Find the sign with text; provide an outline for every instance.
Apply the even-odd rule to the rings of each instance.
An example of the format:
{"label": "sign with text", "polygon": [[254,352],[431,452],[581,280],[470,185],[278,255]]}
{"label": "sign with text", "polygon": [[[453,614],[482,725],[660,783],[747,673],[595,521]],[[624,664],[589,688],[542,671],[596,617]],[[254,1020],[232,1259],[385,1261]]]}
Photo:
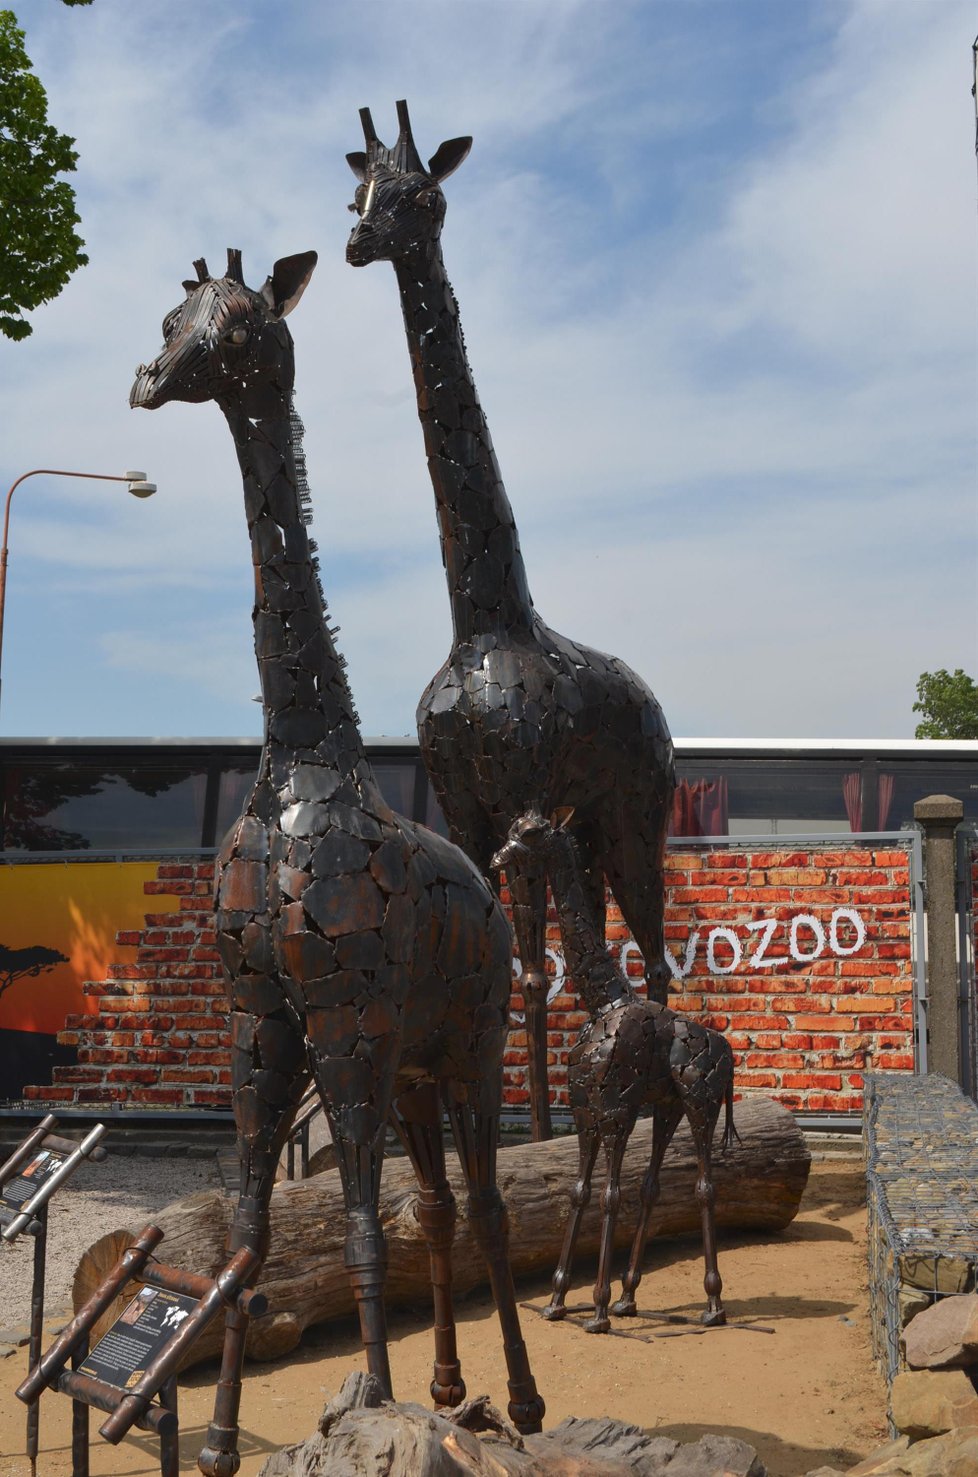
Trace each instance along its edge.
{"label": "sign with text", "polygon": [[14,1218],[22,1213],[26,1204],[66,1161],[68,1155],[57,1150],[41,1148],[27,1165],[4,1186],[0,1199],[0,1224],[9,1224]]}
{"label": "sign with text", "polygon": [[121,1389],[129,1389],[136,1385],[152,1362],[156,1360],[188,1316],[195,1310],[198,1303],[191,1297],[151,1287],[143,1287],[79,1367],[81,1372]]}

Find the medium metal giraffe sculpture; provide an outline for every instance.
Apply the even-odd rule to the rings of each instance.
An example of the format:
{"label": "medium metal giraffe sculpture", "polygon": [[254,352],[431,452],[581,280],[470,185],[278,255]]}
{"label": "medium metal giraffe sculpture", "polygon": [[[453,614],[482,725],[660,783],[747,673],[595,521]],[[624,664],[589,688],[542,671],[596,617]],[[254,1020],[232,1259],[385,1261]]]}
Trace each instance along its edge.
{"label": "medium metal giraffe sculpture", "polygon": [[[511,933],[499,903],[473,864],[457,847],[396,814],[386,805],[364,751],[348,681],[330,629],[309,533],[308,491],[292,405],[295,356],[285,317],[298,301],[317,262],[312,252],[279,260],[260,292],[244,286],[240,252],[231,250],[225,277],[212,278],[201,259],[183,302],[164,319],[164,348],[152,364],[138,368],[130,404],[152,410],[170,401],[216,401],[228,421],[240,464],[255,576],[254,628],[266,727],[257,782],[219,854],[216,883],[217,931],[231,1005],[233,1104],[241,1163],[240,1193],[230,1232],[230,1251],[246,1246],[267,1252],[269,1202],[278,1158],[310,1075],[317,1086],[334,1137],[348,1217],[345,1253],[370,1370],[391,1390],[384,1304],[386,1253],[378,1206],[386,1125],[392,1123],[412,1161],[420,1187],[418,1215],[429,1249],[434,1299],[435,1356],[433,1397],[438,1405],[457,1404],[464,1394],[455,1337],[450,1260],[456,1211],[445,1168],[441,1110],[448,1115],[467,1184],[469,1217],[486,1260],[503,1331],[512,1419],[522,1431],[539,1431],[543,1413],[521,1334],[509,1261],[506,1214],[496,1183],[496,1152],[510,989]],[[230,1477],[238,1467],[237,1436],[245,1327],[233,1310],[229,1315],[215,1413],[198,1465],[210,1477]]]}
{"label": "medium metal giraffe sculpture", "polygon": [[643,1258],[663,1157],[684,1115],[690,1124],[698,1165],[695,1193],[701,1213],[708,1304],[701,1321],[710,1326],[725,1324],[717,1257],[710,1147],[722,1105],[726,1107],[723,1147],[728,1147],[736,1133],[733,1122],[733,1053],[724,1035],[657,1003],[638,998],[606,946],[603,929],[591,908],[579,848],[567,827],[571,812],[562,808],[549,821],[533,811],[516,820],[492,863],[507,870],[526,854],[545,864],[557,902],[565,960],[580,990],[590,1018],[569,1055],[568,1089],[579,1141],[579,1177],[571,1196],[572,1207],[545,1317],[554,1320],[564,1317],[573,1257],[599,1148],[604,1152],[606,1175],[602,1199],[603,1217],[593,1316],[584,1326],[588,1332],[608,1332],[614,1233],[620,1197],[620,1178],[625,1149],[642,1107],[651,1107],[653,1122],[652,1156],[641,1190],[641,1207],[621,1296],[610,1311],[634,1316]]}
{"label": "medium metal giraffe sculpture", "polygon": [[[513,516],[468,363],[455,297],[445,272],[440,240],[446,205],[441,183],[468,155],[471,138],[445,141],[424,168],[412,137],[406,102],[397,102],[400,132],[393,149],[379,142],[368,108],[360,110],[367,150],[346,156],[359,182],[353,207],[360,216],[347,245],[347,261],[356,266],[389,259],[395,267],[435,501],[453,621],[452,651],[420,700],[417,717],[422,756],[453,836],[486,874],[513,820],[533,806],[548,814],[558,804],[572,805],[594,911],[603,917],[605,877],[643,954],[649,997],[665,1003],[669,978],[663,939],[663,862],[674,783],[673,748],[663,713],[647,685],[620,660],[575,643],[548,628],[533,608]],[[534,1138],[551,1136],[547,1073],[547,982],[544,966],[546,878],[518,857],[509,875],[529,1038],[529,1085]]]}

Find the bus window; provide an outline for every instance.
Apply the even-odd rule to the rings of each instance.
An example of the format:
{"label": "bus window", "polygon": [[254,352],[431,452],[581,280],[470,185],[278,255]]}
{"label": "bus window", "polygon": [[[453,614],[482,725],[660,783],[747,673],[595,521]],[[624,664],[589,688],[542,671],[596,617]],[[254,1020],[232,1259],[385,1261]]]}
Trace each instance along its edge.
{"label": "bus window", "polygon": [[880,776],[881,807],[888,791],[889,801],[887,827],[892,830],[913,819],[913,806],[916,801],[930,795],[948,795],[963,801],[965,820],[978,820],[978,763],[965,761],[958,763],[934,761],[889,761],[883,755],[879,762]]}
{"label": "bus window", "polygon": [[858,820],[862,781],[859,761],[797,759],[729,759],[714,761],[680,759],[677,765],[677,800],[673,812],[673,834],[719,834],[740,835],[844,833],[862,827],[851,824],[850,815]]}
{"label": "bus window", "polygon": [[201,844],[206,778],[206,768],[80,764],[72,762],[31,766],[9,765],[4,774],[4,849],[9,852],[199,848]]}
{"label": "bus window", "polygon": [[385,800],[396,812],[408,818],[414,818],[414,802],[415,782],[418,760],[408,759],[403,761],[381,760],[373,760],[371,765]]}
{"label": "bus window", "polygon": [[229,764],[221,770],[215,836],[215,844],[220,847],[225,837],[242,812],[245,801],[254,786],[257,775],[257,763],[253,760]]}

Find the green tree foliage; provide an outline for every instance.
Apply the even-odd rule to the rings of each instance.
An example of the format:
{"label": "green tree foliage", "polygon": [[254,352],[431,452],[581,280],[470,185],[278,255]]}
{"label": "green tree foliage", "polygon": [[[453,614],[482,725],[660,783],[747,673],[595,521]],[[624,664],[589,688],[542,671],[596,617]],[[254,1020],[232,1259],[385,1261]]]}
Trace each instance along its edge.
{"label": "green tree foliage", "polygon": [[[74,139],[57,131],[47,122],[47,99],[43,86],[34,74],[13,11],[2,9],[0,13],[0,333],[14,340],[23,339],[33,330],[22,314],[57,296],[75,270],[89,260],[81,249],[84,243],[73,228],[79,223],[72,187],[57,176],[75,171]],[[65,0],[65,4],[84,4],[91,0]]]}
{"label": "green tree foliage", "polygon": [[945,669],[922,673],[917,683],[917,701],[913,705],[913,711],[925,715],[914,731],[917,738],[978,739],[978,684],[959,667],[951,674]]}

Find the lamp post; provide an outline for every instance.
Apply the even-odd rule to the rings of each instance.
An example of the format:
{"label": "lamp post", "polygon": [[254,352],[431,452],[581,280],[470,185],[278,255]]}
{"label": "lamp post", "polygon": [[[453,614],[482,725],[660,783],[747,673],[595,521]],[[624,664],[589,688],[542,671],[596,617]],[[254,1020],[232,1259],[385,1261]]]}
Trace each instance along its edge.
{"label": "lamp post", "polygon": [[123,482],[127,483],[129,492],[133,495],[142,498],[148,497],[156,493],[156,484],[146,480],[143,471],[130,470],[120,474],[96,474],[58,469],[37,468],[23,474],[14,481],[7,494],[4,513],[2,544],[0,548],[0,662],[2,662],[2,651],[8,553],[8,540],[11,503],[14,492],[21,482],[32,476],[43,475]]}

